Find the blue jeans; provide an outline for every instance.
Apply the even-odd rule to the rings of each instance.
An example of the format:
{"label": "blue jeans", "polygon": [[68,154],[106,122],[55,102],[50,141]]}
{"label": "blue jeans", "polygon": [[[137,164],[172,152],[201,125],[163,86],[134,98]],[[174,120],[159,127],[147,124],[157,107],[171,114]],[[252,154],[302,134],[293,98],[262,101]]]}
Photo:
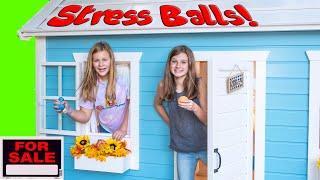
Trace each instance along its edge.
{"label": "blue jeans", "polygon": [[207,163],[207,151],[201,151],[197,152],[191,152],[189,153],[177,152],[177,162],[178,176],[179,180],[194,180],[195,171],[198,160],[202,160],[206,165]]}

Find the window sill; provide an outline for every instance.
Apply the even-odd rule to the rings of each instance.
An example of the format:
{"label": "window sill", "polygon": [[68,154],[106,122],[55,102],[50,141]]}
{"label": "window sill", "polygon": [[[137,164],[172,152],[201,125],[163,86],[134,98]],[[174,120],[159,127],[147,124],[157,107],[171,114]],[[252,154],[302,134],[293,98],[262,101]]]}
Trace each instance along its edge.
{"label": "window sill", "polygon": [[107,157],[107,158],[105,162],[98,161],[92,158],[88,158],[84,156],[82,156],[79,158],[75,158],[74,161],[74,167],[75,169],[84,170],[97,171],[104,172],[119,173],[123,173],[129,169],[130,167],[130,155],[129,155],[125,157],[111,157],[113,156]]}

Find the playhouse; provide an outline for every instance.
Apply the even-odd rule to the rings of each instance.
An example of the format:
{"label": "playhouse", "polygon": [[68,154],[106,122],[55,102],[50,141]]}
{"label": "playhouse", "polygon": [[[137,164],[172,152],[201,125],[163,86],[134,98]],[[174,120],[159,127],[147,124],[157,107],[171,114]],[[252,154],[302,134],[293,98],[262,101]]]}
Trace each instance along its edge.
{"label": "playhouse", "polygon": [[[124,0],[120,1],[98,0],[91,1],[71,0],[52,0],[18,31],[20,39],[36,38],[36,51],[37,135],[64,136],[64,179],[90,179],[141,180],[176,179],[176,166],[175,155],[169,147],[169,129],[152,107],[157,85],[162,78],[167,56],[172,47],[183,44],[189,46],[195,53],[198,76],[206,79],[208,90],[208,158],[207,171],[203,177],[212,180],[265,180],[315,180],[320,178],[320,172],[315,163],[320,157],[319,111],[320,105],[320,2],[309,0],[301,4],[287,0],[275,1],[203,1],[180,0],[170,1]],[[114,49],[118,75],[130,84],[129,127],[128,134],[125,138],[131,151],[129,157],[110,160],[105,166],[99,162],[73,158],[69,152],[76,136],[86,134],[94,140],[111,135],[91,132],[95,116],[86,124],[76,123],[67,116],[55,112],[52,107],[52,101],[62,96],[71,103],[74,108],[78,108],[79,99],[77,91],[81,80],[89,49],[97,41],[107,41]],[[161,13],[166,12],[166,7],[179,14],[182,20],[176,22]],[[197,20],[193,19],[192,13],[199,15]],[[109,13],[109,17],[100,13]]]}

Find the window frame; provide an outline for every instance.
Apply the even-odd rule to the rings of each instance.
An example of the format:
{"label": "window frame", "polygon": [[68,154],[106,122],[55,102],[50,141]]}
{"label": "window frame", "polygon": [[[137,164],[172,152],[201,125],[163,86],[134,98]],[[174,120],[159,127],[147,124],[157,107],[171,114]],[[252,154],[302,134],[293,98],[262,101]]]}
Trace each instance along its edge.
{"label": "window frame", "polygon": [[[139,102],[140,96],[139,98],[140,87],[139,83],[140,73],[140,60],[143,52],[114,52],[116,64],[125,63],[129,63],[130,82],[136,82],[134,83],[130,83],[130,94],[129,115],[128,119],[129,123],[128,130],[131,133],[125,137],[128,143],[130,151],[131,149],[130,169],[137,170],[139,169],[139,109],[139,105],[137,106],[132,102]],[[80,83],[80,75],[83,63],[87,60],[88,53],[72,53],[76,63],[76,87],[79,87]],[[89,125],[89,123],[83,124],[76,122],[76,129],[77,133],[83,132]],[[86,130],[86,134],[96,136],[111,136],[111,134],[103,133],[88,133]],[[79,93],[77,93],[76,103],[76,107],[79,108]]]}

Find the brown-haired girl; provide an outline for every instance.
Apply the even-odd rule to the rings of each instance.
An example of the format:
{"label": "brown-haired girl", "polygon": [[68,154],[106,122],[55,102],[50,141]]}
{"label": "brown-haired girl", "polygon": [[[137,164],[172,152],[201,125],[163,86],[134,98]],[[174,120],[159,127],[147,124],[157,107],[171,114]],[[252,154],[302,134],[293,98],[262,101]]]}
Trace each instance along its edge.
{"label": "brown-haired girl", "polygon": [[[179,180],[193,180],[197,162],[200,158],[205,164],[207,161],[207,106],[206,87],[205,82],[199,78],[196,78],[195,61],[193,53],[187,46],[182,45],[173,48],[169,54],[166,65],[163,80],[159,83],[156,96],[154,100],[154,105],[156,110],[163,120],[169,125],[170,131],[170,148],[177,152],[177,158],[178,174]],[[163,102],[167,102],[167,108],[164,107]]]}

